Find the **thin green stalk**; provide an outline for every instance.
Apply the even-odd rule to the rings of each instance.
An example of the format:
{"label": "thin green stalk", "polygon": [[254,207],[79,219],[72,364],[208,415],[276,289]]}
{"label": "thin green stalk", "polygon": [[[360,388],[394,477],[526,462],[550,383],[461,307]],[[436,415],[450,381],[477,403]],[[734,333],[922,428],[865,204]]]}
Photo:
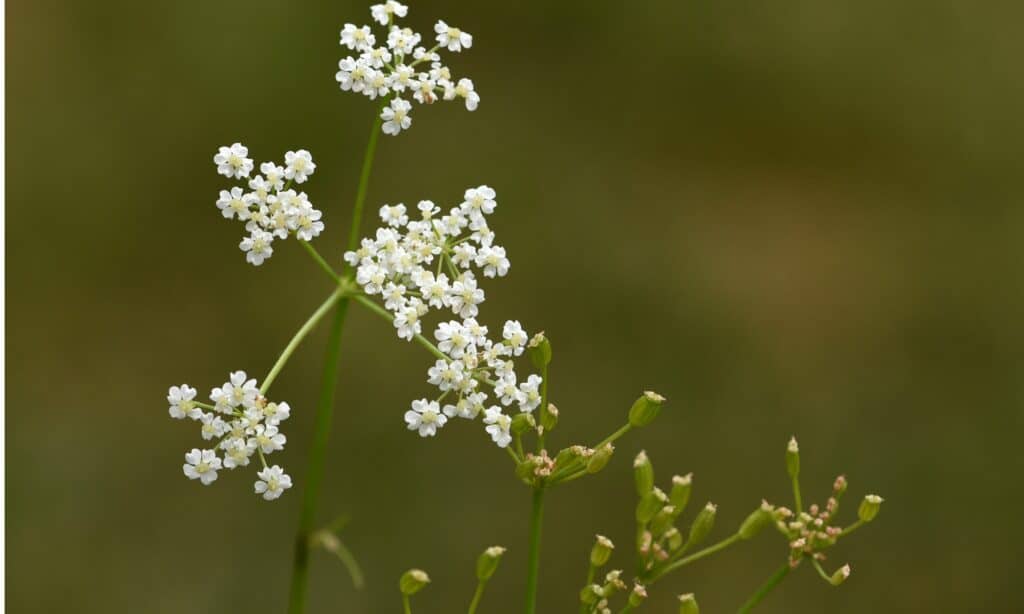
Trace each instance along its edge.
{"label": "thin green stalk", "polygon": [[295,350],[302,341],[330,309],[342,297],[342,290],[338,289],[330,295],[302,326],[296,333],[285,348],[265,378],[260,389],[260,394],[265,395],[276,378]]}
{"label": "thin green stalk", "polygon": [[404,614],[411,614],[411,608],[409,596],[403,594],[402,598],[403,602],[403,610]]}
{"label": "thin green stalk", "polygon": [[687,557],[682,558],[655,572],[649,581],[652,583],[661,577],[675,570],[725,549],[742,539],[738,533],[695,553]]}
{"label": "thin green stalk", "polygon": [[[548,367],[546,363],[542,369],[541,400],[540,410],[542,415],[548,411]],[[538,454],[545,449],[545,440],[546,432],[541,428],[537,441],[537,452]]]}
{"label": "thin green stalk", "polygon": [[[357,302],[388,321],[392,323],[394,316],[383,307],[364,295],[356,295],[352,298]],[[446,361],[448,357],[423,335],[417,334],[413,338],[435,356]]]}
{"label": "thin green stalk", "polygon": [[791,570],[791,566],[787,563],[777,570],[738,610],[738,614],[747,614],[757,605],[788,575]]}
{"label": "thin green stalk", "polygon": [[840,533],[840,537],[844,537],[848,535],[856,530],[866,523],[862,520],[858,520],[846,528]]}
{"label": "thin green stalk", "polygon": [[791,479],[795,505],[797,514],[799,514],[803,511],[802,508],[802,500],[801,493],[798,476],[794,475]]}
{"label": "thin green stalk", "polygon": [[485,582],[481,581],[478,584],[468,610],[468,614],[475,614],[475,613],[483,595],[485,586]]}
{"label": "thin green stalk", "polygon": [[[292,614],[301,614],[305,611],[309,561],[310,537],[313,530],[326,457],[326,450],[332,418],[342,333],[349,302],[348,298],[343,298],[337,304],[328,339],[320,392],[315,420],[314,431],[301,514],[296,536],[288,612]],[[378,139],[383,121],[378,113],[373,122],[364,157],[352,215],[348,249],[353,250],[358,243],[363,210]],[[351,268],[346,274],[350,280],[355,274]]]}
{"label": "thin green stalk", "polygon": [[535,614],[538,586],[542,520],[543,516],[543,508],[544,486],[534,487],[532,502],[532,509],[530,518],[528,563],[526,593],[526,605],[525,610],[526,614]]}
{"label": "thin green stalk", "polygon": [[[593,584],[595,575],[597,568],[592,564],[588,562],[588,571],[584,587],[588,587]],[[582,603],[579,610],[580,614],[586,614],[590,608],[586,603]]]}
{"label": "thin green stalk", "polygon": [[308,241],[300,241],[300,243],[319,266],[337,283],[341,283],[341,278],[337,273],[316,249]]}
{"label": "thin green stalk", "polygon": [[633,605],[627,602],[627,604],[620,610],[620,614],[626,614],[634,610],[635,609]]}
{"label": "thin green stalk", "polygon": [[[575,475],[584,461],[576,458],[549,478],[549,482],[553,484],[568,481],[581,476]],[[592,448],[595,450],[599,449],[605,445],[613,442],[625,435],[633,428],[631,424],[627,423]]]}

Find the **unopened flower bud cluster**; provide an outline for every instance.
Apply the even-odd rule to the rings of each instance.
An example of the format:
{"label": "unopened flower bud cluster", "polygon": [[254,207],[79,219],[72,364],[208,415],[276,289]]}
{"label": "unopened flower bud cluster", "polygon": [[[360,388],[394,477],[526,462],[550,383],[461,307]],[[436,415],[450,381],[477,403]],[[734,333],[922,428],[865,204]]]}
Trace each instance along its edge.
{"label": "unopened flower bud cluster", "polygon": [[473,36],[440,20],[434,26],[436,44],[429,49],[421,45],[424,37],[410,28],[394,25],[395,18],[404,18],[408,13],[408,6],[392,0],[371,7],[371,15],[378,24],[387,28],[387,34],[381,36],[381,45],[370,26],[345,25],[340,34],[340,45],[359,53],[358,57],[349,56],[340,60],[336,80],[342,90],[361,93],[371,99],[393,97],[381,113],[383,133],[395,135],[411,127],[411,104],[404,96],[409,96],[419,104],[431,104],[440,99],[449,101],[462,98],[468,111],[475,111],[480,100],[471,80],[466,78],[456,80],[447,66],[442,63],[439,49],[457,53],[473,45]]}
{"label": "unopened flower bud cluster", "polygon": [[842,528],[832,524],[839,507],[839,501],[846,488],[846,478],[840,475],[834,482],[832,494],[824,505],[812,504],[807,511],[796,514],[787,508],[781,507],[776,510],[778,528],[788,537],[790,550],[789,562],[792,567],[796,567],[804,556],[810,556],[819,561],[823,561],[826,557],[823,550],[835,544],[842,533]]}
{"label": "unopened flower bud cluster", "polygon": [[184,474],[190,479],[209,485],[217,479],[219,471],[249,466],[252,456],[257,455],[263,467],[257,474],[254,491],[268,501],[275,499],[293,485],[291,479],[279,465],[268,466],[265,457],[284,448],[286,437],[279,429],[281,423],[289,418],[290,412],[289,404],[271,402],[262,395],[255,379],[249,379],[243,370],[230,373],[229,381],[211,391],[209,404],[196,401],[197,390],[185,384],[171,387],[167,396],[170,417],[177,419],[190,419],[200,423],[200,434],[203,439],[214,443],[207,449],[196,448],[185,454]]}
{"label": "unopened flower bud cluster", "polygon": [[541,404],[540,375],[518,376],[512,359],[522,355],[530,338],[518,321],[506,321],[501,330],[501,340],[491,340],[489,328],[476,319],[485,296],[473,270],[488,278],[505,276],[511,267],[504,248],[494,244],[494,234],[487,225],[487,217],[496,209],[495,191],[486,185],[466,190],[463,202],[444,215],[432,201],[420,201],[416,208],[419,219],[413,219],[404,204],[384,205],[379,212],[385,226],[376,230],[375,239],[364,238],[358,250],[345,253],[345,260],[356,269],[356,281],[366,294],[380,297],[391,314],[398,337],[409,340],[422,333],[424,317],[433,309],[451,312],[459,318],[439,323],[432,334],[443,357],[428,370],[428,382],[439,389],[438,398],[416,400],[404,416],[409,428],[424,436],[433,436],[451,418],[475,419],[482,414],[486,431],[497,445],[504,448],[512,441],[511,418],[504,409],[515,407],[521,412],[532,412]]}
{"label": "unopened flower bud cluster", "polygon": [[273,254],[274,239],[285,239],[293,235],[299,240],[310,241],[324,230],[321,212],[313,207],[305,192],[298,192],[290,186],[304,183],[317,167],[307,150],[287,151],[283,166],[273,162],[265,162],[260,165],[260,174],[250,178],[254,165],[246,147],[239,143],[220,148],[214,159],[220,174],[232,179],[245,180],[248,190],[238,186],[222,191],[216,203],[224,218],[242,221],[248,234],[238,246],[246,255],[246,260],[257,267]]}

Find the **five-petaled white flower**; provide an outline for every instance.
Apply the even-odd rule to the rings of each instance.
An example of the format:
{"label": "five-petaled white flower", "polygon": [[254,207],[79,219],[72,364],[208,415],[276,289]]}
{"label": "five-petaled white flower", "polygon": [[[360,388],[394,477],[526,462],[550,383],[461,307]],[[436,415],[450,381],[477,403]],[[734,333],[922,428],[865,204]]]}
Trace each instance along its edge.
{"label": "five-petaled white flower", "polygon": [[410,103],[400,98],[393,99],[389,106],[384,108],[381,113],[381,117],[384,121],[382,129],[385,134],[393,135],[397,135],[403,130],[408,129],[411,125],[412,120],[409,114],[411,107]]}
{"label": "five-petaled white flower", "polygon": [[217,471],[221,469],[222,465],[221,459],[217,457],[214,450],[202,450],[195,448],[185,454],[185,463],[182,467],[185,475],[192,480],[199,479],[203,485],[208,485],[217,479]]}
{"label": "five-petaled white flower", "polygon": [[473,41],[473,37],[469,33],[465,32],[458,28],[450,26],[440,19],[435,25],[434,29],[437,35],[436,39],[439,45],[453,52],[459,52],[464,48],[471,48]]}
{"label": "five-petaled white flower", "polygon": [[509,445],[512,438],[510,433],[511,423],[511,418],[503,413],[499,407],[494,406],[485,410],[484,415],[485,431],[490,435],[492,439],[498,446],[503,448]]}
{"label": "five-petaled white flower", "polygon": [[266,468],[256,474],[259,478],[254,485],[254,490],[256,494],[261,494],[264,499],[270,501],[278,498],[286,490],[292,487],[292,480],[279,465]]}
{"label": "five-petaled white flower", "polygon": [[288,151],[285,155],[285,170],[284,177],[289,180],[293,180],[297,183],[301,184],[307,180],[308,176],[314,173],[316,166],[309,151],[303,149],[296,151]]}
{"label": "five-petaled white flower", "polygon": [[443,427],[448,418],[440,410],[438,402],[425,399],[421,399],[412,402],[410,410],[406,412],[404,417],[407,424],[408,429],[417,431],[421,437],[435,436],[438,428]]}
{"label": "five-petaled white flower", "polygon": [[195,404],[194,400],[197,393],[196,389],[191,387],[186,384],[179,386],[173,386],[169,388],[167,399],[169,404],[169,414],[172,418],[181,419],[188,417],[194,419],[199,419],[203,414],[202,410]]}
{"label": "five-petaled white flower", "polygon": [[249,149],[237,142],[229,146],[222,146],[214,157],[214,161],[218,168],[218,173],[230,178],[240,179],[244,177],[248,177],[253,168],[253,160],[247,157]]}

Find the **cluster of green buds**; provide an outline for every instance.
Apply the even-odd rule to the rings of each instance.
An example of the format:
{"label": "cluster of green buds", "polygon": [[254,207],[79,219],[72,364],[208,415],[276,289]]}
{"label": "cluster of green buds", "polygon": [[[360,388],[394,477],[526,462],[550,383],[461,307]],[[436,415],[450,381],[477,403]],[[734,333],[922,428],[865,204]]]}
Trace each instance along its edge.
{"label": "cluster of green buds", "polygon": [[[477,587],[469,606],[468,614],[475,614],[483,595],[487,583],[496,571],[506,549],[502,546],[493,546],[486,549],[477,559],[476,569]],[[402,596],[404,611],[407,614],[411,612],[410,598],[419,592],[430,583],[430,579],[425,571],[418,569],[410,569],[403,574],[399,581],[399,589]]]}
{"label": "cluster of green buds", "polygon": [[595,581],[599,572],[609,561],[614,548],[612,541],[605,536],[597,535],[590,554],[588,575],[586,583],[580,592],[580,614],[592,613],[604,614],[611,612],[610,602],[613,597],[620,594],[626,594],[627,611],[641,604],[647,597],[646,587],[638,582],[634,582],[631,588],[622,578],[622,570],[616,569],[606,573],[602,582]]}
{"label": "cluster of green buds", "polygon": [[786,447],[786,468],[792,483],[796,508],[795,512],[785,508],[778,508],[776,526],[789,542],[789,566],[794,569],[804,560],[809,560],[823,579],[836,587],[849,577],[851,568],[847,563],[829,575],[820,564],[826,559],[826,551],[833,546],[842,538],[847,536],[861,526],[874,520],[880,510],[883,499],[876,495],[866,495],[858,508],[858,520],[844,529],[836,522],[841,500],[848,487],[847,479],[842,474],[834,480],[831,493],[824,505],[812,504],[804,511],[799,483],[800,467],[799,445],[793,437]]}

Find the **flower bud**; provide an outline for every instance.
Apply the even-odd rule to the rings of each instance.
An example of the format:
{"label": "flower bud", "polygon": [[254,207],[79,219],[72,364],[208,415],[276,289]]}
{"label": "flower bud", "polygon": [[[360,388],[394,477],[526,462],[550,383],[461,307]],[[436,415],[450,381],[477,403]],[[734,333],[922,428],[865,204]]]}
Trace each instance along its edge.
{"label": "flower bud", "polygon": [[542,407],[540,413],[540,423],[545,433],[552,431],[557,425],[559,413],[557,407],[549,402],[546,408]]}
{"label": "flower bud", "polygon": [[410,569],[401,576],[399,588],[402,594],[408,596],[412,596],[418,592],[430,582],[428,575],[423,571],[419,569]]}
{"label": "flower bud", "polygon": [[697,515],[691,527],[688,542],[689,546],[695,546],[704,541],[712,531],[714,524],[717,508],[714,504],[709,502]]}
{"label": "flower bud", "polygon": [[605,581],[601,594],[606,599],[611,597],[618,592],[626,589],[626,585],[621,579],[622,570],[612,570],[606,574]]}
{"label": "flower bud", "polygon": [[500,560],[506,549],[500,546],[492,546],[484,551],[478,558],[476,569],[476,573],[478,581],[483,582],[489,580],[497,570]]}
{"label": "flower bud", "polygon": [[628,600],[629,605],[635,608],[642,604],[646,599],[648,595],[645,586],[636,582],[630,594]]}
{"label": "flower bud", "polygon": [[583,604],[592,605],[598,602],[603,596],[602,586],[595,584],[590,584],[582,589],[580,593],[580,600]]}
{"label": "flower bud", "polygon": [[742,524],[738,532],[742,539],[750,539],[756,535],[774,520],[774,508],[765,501],[763,501],[760,507],[749,515]]}
{"label": "flower bud", "polygon": [[641,451],[636,457],[634,461],[634,475],[637,495],[642,497],[651,491],[654,485],[654,477],[653,466],[645,452]]}
{"label": "flower bud", "polygon": [[699,608],[696,600],[694,594],[691,593],[678,596],[680,605],[679,610],[679,614],[699,614]]}
{"label": "flower bud", "polygon": [[523,412],[517,414],[512,418],[510,430],[517,435],[521,435],[529,430],[536,428],[536,422],[532,414]]}
{"label": "flower bud", "polygon": [[539,332],[528,342],[527,351],[532,363],[536,369],[542,370],[551,362],[552,354],[551,345],[549,341],[545,336],[543,332]]}
{"label": "flower bud", "polygon": [[629,423],[634,427],[642,427],[651,423],[657,416],[660,411],[662,405],[666,399],[662,396],[654,392],[646,391],[643,395],[634,402],[629,412]]}
{"label": "flower bud", "polygon": [[841,584],[849,577],[851,570],[850,566],[847,564],[840,568],[831,576],[830,581],[833,586],[838,586]]}
{"label": "flower bud", "polygon": [[799,447],[796,438],[792,437],[787,445],[786,456],[786,461],[787,473],[791,479],[795,478],[799,475],[800,469]]}
{"label": "flower bud", "polygon": [[658,488],[652,488],[652,490],[641,498],[637,505],[636,512],[636,520],[640,523],[645,524],[651,521],[654,517],[665,505],[668,501],[668,497]]}
{"label": "flower bud", "polygon": [[614,451],[614,447],[610,442],[594,452],[587,465],[587,473],[594,474],[599,472],[609,463]]}
{"label": "flower bud", "polygon": [[677,516],[684,511],[689,501],[692,485],[692,473],[682,476],[674,476],[672,480],[672,488],[670,492],[669,499],[671,505],[675,508]]}
{"label": "flower bud", "polygon": [[673,552],[679,549],[683,544],[683,539],[682,535],[678,529],[672,526],[663,536],[670,552]]}
{"label": "flower bud", "polygon": [[858,516],[860,520],[866,523],[871,521],[876,517],[880,510],[880,507],[884,500],[880,496],[874,495],[867,495],[861,503],[858,510]]}
{"label": "flower bud", "polygon": [[598,534],[590,555],[590,565],[596,568],[603,566],[608,562],[614,548],[614,544],[606,537]]}
{"label": "flower bud", "polygon": [[650,523],[650,530],[655,538],[661,537],[670,529],[676,516],[675,509],[672,505],[666,505],[654,515]]}
{"label": "flower bud", "polygon": [[845,493],[848,485],[845,476],[841,475],[835,479],[833,486],[833,497],[838,499],[841,495]]}

